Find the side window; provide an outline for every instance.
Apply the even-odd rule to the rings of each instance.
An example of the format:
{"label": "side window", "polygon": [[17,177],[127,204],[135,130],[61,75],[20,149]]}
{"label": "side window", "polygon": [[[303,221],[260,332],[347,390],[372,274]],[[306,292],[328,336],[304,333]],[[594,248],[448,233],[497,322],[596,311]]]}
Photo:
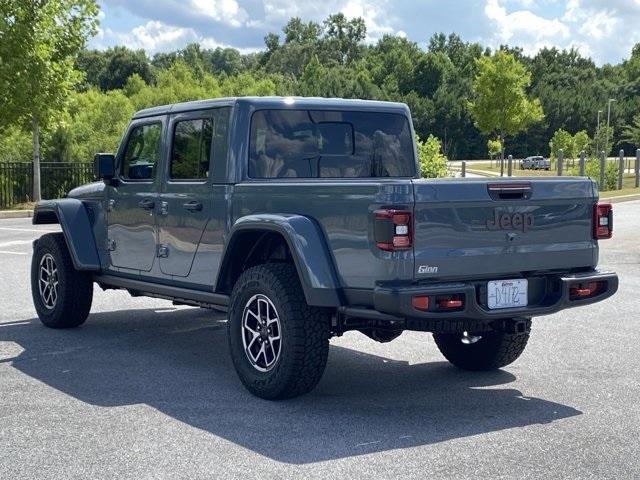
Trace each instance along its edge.
{"label": "side window", "polygon": [[209,175],[210,158],[213,133],[213,120],[208,118],[180,121],[175,124],[169,175],[172,180],[195,180],[206,179]]}
{"label": "side window", "polygon": [[162,127],[160,123],[141,125],[134,127],[129,136],[128,140],[124,153],[121,171],[121,176],[126,179],[137,180],[146,180],[154,178],[156,165],[159,160]]}
{"label": "side window", "polygon": [[228,141],[229,125],[230,109],[225,107],[217,109],[214,114],[215,122],[215,130],[213,146],[213,167],[214,171],[218,168],[218,172],[226,170],[224,164],[227,160],[228,148]]}

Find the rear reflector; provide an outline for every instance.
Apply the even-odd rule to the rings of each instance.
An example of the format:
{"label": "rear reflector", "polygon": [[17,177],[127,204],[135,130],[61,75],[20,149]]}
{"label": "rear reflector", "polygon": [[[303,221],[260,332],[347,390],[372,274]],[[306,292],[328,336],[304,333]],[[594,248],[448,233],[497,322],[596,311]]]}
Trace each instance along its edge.
{"label": "rear reflector", "polygon": [[590,282],[588,283],[576,284],[570,287],[570,300],[578,300],[588,298],[594,296],[604,290],[605,282]]}
{"label": "rear reflector", "polygon": [[387,251],[392,251],[410,249],[412,246],[412,216],[411,212],[406,210],[386,209],[382,209],[374,211],[374,237],[378,248]]}
{"label": "rear reflector", "polygon": [[429,297],[427,296],[413,296],[412,299],[412,305],[415,309],[425,311],[427,311],[429,307]]}
{"label": "rear reflector", "polygon": [[613,209],[611,204],[595,204],[593,212],[593,238],[598,240],[601,239],[608,239],[612,237],[613,229]]}

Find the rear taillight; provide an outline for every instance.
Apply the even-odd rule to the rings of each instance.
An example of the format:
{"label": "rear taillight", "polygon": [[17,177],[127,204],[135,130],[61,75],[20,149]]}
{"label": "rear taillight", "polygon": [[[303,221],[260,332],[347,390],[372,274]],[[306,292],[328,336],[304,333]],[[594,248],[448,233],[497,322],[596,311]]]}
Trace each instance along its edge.
{"label": "rear taillight", "polygon": [[611,204],[595,204],[593,212],[593,235],[594,239],[608,239],[612,237],[613,229],[613,209]]}
{"label": "rear taillight", "polygon": [[383,250],[387,251],[406,250],[412,247],[413,232],[412,221],[412,214],[409,210],[386,209],[374,210],[374,236],[377,247]]}

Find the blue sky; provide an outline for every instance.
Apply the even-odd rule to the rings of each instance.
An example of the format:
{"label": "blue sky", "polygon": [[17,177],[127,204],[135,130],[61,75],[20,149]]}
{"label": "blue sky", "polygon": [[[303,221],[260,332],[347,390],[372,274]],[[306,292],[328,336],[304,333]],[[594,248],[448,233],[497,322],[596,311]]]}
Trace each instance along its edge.
{"label": "blue sky", "polygon": [[263,48],[263,38],[267,32],[279,32],[290,16],[298,16],[306,20],[320,21],[332,13],[341,11],[349,17],[361,16],[367,21],[368,39],[371,43],[385,34],[403,35],[424,46],[434,32],[457,33],[466,41],[480,41],[484,45],[495,47],[505,43],[524,48],[526,54],[533,54],[544,46],[574,47],[600,65],[604,63],[617,63],[628,56],[634,44],[640,41],[640,0],[334,0],[100,0],[101,20],[99,33],[90,42],[90,47],[103,49],[115,45],[125,45],[131,48],[144,48],[149,54],[181,48],[188,43],[196,41],[207,47],[231,46],[247,53]]}

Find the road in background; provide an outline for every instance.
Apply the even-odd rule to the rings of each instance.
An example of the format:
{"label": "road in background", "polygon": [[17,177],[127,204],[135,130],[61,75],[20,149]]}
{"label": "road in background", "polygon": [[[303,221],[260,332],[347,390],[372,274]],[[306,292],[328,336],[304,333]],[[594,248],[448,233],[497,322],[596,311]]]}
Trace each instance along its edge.
{"label": "road in background", "polygon": [[423,478],[640,478],[640,360],[637,333],[640,316],[640,201],[616,205],[615,240],[601,242],[601,264],[620,273],[621,289],[616,296],[602,303],[536,319],[528,348],[516,363],[496,373],[461,372],[442,360],[429,334],[408,332],[389,344],[378,344],[354,331],[332,340],[328,368],[316,391],[301,398],[276,403],[259,400],[246,392],[235,375],[228,352],[224,317],[201,309],[177,307],[166,301],[130,297],[126,292],[96,290],[91,317],[82,328],[64,331],[45,329],[36,318],[30,297],[29,270],[32,239],[56,226],[32,226],[28,220],[0,220],[0,479],[134,478]]}

